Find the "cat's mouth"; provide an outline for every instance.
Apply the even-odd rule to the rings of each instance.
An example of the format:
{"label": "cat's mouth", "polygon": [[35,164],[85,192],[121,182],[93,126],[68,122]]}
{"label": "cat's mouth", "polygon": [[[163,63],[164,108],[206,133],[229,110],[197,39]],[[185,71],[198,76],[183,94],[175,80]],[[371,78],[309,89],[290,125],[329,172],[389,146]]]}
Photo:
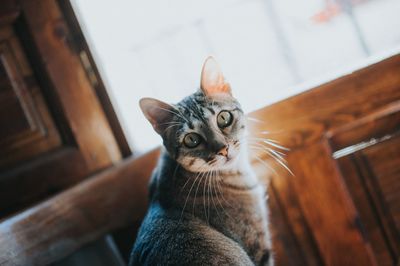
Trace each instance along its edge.
{"label": "cat's mouth", "polygon": [[189,171],[194,172],[204,172],[213,171],[230,170],[235,167],[238,161],[240,150],[239,145],[234,145],[230,144],[226,150],[226,153],[222,154],[213,154],[207,158],[187,157],[179,161],[182,166]]}
{"label": "cat's mouth", "polygon": [[231,155],[223,156],[216,156],[219,158],[216,158],[216,159],[212,166],[215,168],[221,169],[225,169],[231,167],[235,163],[238,156],[235,154],[229,154]]}

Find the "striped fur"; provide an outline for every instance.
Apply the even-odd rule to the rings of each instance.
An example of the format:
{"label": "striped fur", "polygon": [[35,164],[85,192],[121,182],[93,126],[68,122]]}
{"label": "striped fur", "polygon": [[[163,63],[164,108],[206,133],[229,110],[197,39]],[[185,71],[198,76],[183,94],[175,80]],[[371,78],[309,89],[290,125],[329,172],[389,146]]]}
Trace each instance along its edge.
{"label": "striped fur", "polygon": [[[245,140],[245,118],[239,103],[230,94],[209,98],[200,90],[171,107],[171,115],[163,122],[166,126],[160,134],[163,139],[164,147],[161,157],[152,177],[150,185],[150,207],[139,232],[131,257],[130,265],[272,265],[271,250],[267,219],[268,215],[265,200],[265,190],[259,183],[249,164]],[[216,125],[216,117],[221,110],[230,110],[235,120],[230,127],[222,130]],[[186,148],[181,141],[188,132],[196,132],[204,138],[204,143],[193,149]],[[231,160],[227,161],[215,154],[222,145],[229,145]]]}

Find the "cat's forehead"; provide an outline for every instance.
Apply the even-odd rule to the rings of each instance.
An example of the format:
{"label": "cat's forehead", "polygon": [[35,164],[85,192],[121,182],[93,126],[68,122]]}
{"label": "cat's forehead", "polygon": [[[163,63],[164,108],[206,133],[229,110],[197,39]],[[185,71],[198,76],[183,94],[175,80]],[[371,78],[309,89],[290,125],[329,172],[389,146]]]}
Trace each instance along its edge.
{"label": "cat's forehead", "polygon": [[183,112],[184,112],[185,121],[183,121],[183,125],[182,130],[185,132],[195,132],[204,128],[205,127],[209,127],[211,123],[212,124],[215,119],[215,117],[219,112],[220,108],[221,110],[224,108],[216,106],[211,107],[213,108],[199,107],[201,108],[191,109],[185,108]]}
{"label": "cat's forehead", "polygon": [[173,107],[180,113],[176,118],[182,122],[181,132],[187,132],[198,131],[205,127],[212,127],[216,122],[215,117],[223,110],[235,110],[240,109],[240,107],[235,99],[231,97],[211,98],[205,97],[204,94],[199,91],[185,98]]}
{"label": "cat's forehead", "polygon": [[235,109],[238,105],[237,101],[231,97],[223,97],[207,98],[202,92],[197,92],[185,98],[177,104],[178,108],[182,109],[182,111],[187,112],[194,112],[195,115],[205,116],[206,115],[211,116],[209,115],[214,115],[219,111],[226,109]]}
{"label": "cat's forehead", "polygon": [[180,111],[185,117],[190,127],[195,126],[199,126],[203,124],[206,124],[223,110],[231,110],[235,109],[235,105],[231,103],[226,102],[213,102],[209,101],[205,102],[200,102],[194,101],[189,104],[181,105],[179,109]]}

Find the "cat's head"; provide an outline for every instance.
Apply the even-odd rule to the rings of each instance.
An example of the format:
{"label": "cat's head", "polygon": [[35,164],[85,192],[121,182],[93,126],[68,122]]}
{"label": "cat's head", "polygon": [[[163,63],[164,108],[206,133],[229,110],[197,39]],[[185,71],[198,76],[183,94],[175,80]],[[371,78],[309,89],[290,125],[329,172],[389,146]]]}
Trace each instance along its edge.
{"label": "cat's head", "polygon": [[230,86],[226,81],[217,63],[214,58],[210,57],[204,63],[201,75],[201,85],[199,90],[176,104],[171,105],[152,98],[143,98],[140,102],[140,106],[144,114],[158,134],[162,137],[165,148],[174,159],[187,170],[194,172],[203,172],[211,170],[223,170],[232,168],[237,161],[244,144],[242,142],[245,131],[245,117],[240,105],[232,95]]}

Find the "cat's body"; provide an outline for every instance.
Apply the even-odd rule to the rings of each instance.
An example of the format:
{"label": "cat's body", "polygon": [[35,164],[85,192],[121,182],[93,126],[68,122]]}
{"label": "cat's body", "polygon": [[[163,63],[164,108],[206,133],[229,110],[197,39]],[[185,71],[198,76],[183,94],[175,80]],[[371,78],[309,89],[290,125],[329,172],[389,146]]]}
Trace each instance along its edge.
{"label": "cat's body", "polygon": [[[158,133],[163,137],[165,147],[152,177],[150,185],[150,207],[139,232],[131,257],[130,265],[272,265],[270,235],[269,237],[265,189],[258,181],[250,165],[244,138],[245,122],[239,105],[230,95],[214,95],[210,98],[209,91],[202,90],[186,98],[174,107],[162,105],[159,109],[172,111],[173,115],[153,123],[153,119],[160,118],[151,113],[146,114]],[[154,110],[144,110],[145,114]],[[226,123],[227,118],[234,121]],[[184,142],[185,148],[179,144]],[[229,118],[225,112],[229,112]],[[190,140],[186,139],[189,134]]]}
{"label": "cat's body", "polygon": [[[151,186],[152,195],[150,209],[141,228],[133,253],[132,260],[133,265],[165,265],[170,264],[177,265],[181,264],[192,265],[261,265],[267,265],[270,249],[265,202],[265,192],[263,187],[257,183],[246,186],[239,186],[221,183],[217,186],[214,181],[213,188],[208,187],[206,182],[212,182],[204,178],[200,183],[199,179],[194,183],[196,175],[179,168],[175,171],[176,163],[165,152],[153,176]],[[254,175],[249,168],[247,173],[243,172],[224,173],[230,177],[239,178],[247,178],[242,175]],[[184,188],[182,180],[186,180],[191,178]],[[189,190],[193,191],[188,197]],[[184,179],[179,175],[185,175]],[[185,204],[185,210],[182,211]]]}

